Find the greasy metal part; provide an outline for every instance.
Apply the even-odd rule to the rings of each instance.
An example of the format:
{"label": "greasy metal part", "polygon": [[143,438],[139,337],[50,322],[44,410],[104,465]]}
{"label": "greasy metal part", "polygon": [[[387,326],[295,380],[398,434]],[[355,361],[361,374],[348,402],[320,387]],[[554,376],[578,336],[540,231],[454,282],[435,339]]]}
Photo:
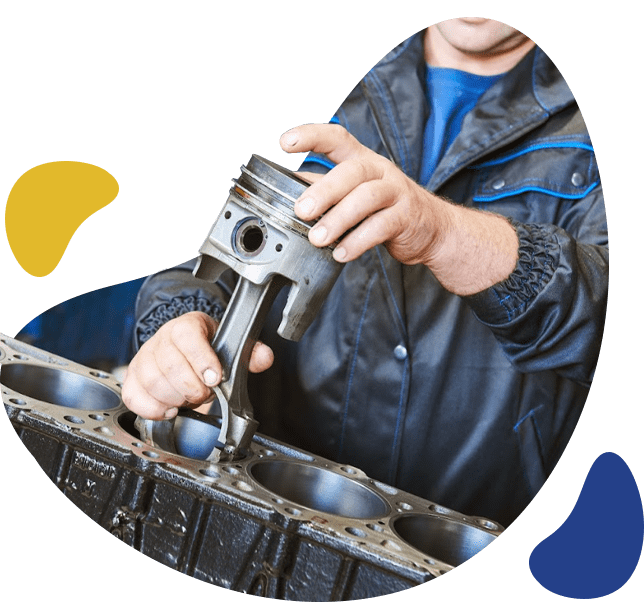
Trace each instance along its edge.
{"label": "greasy metal part", "polygon": [[[214,396],[219,403],[223,420],[220,437],[224,452],[216,448],[209,460],[215,462],[231,457],[245,449],[257,428],[247,391],[248,366],[253,345],[258,337],[272,303],[282,287],[291,286],[278,332],[281,336],[293,340],[299,340],[316,315],[343,267],[333,260],[331,248],[317,248],[309,243],[307,235],[312,225],[298,219],[294,211],[294,202],[309,185],[294,173],[254,154],[232,188],[228,199],[200,250],[201,256],[194,272],[196,277],[215,282],[228,267],[239,274],[239,280],[212,344],[222,364],[222,384],[213,388]],[[159,428],[140,419],[140,426],[153,441]]]}
{"label": "greasy metal part", "polygon": [[155,423],[166,427],[163,435],[156,432],[154,447],[133,427],[136,416],[121,403],[120,385],[112,375],[88,368],[0,335],[0,384],[4,406],[20,438],[58,488],[83,511],[118,538],[161,563],[199,579],[236,591],[272,598],[296,600],[354,600],[393,593],[434,579],[470,558],[502,532],[500,525],[482,518],[466,516],[370,478],[355,467],[338,464],[256,433],[243,455],[215,465],[208,460],[218,442],[220,426],[216,418],[183,409],[176,421]]}
{"label": "greasy metal part", "polygon": [[[268,312],[283,283],[279,276],[274,276],[266,285],[260,286],[244,279],[240,279],[212,343],[223,369],[221,385],[213,388],[215,398],[221,410],[222,422],[218,440],[222,444],[213,448],[207,460],[214,463],[233,458],[237,455],[242,454],[249,444],[257,428],[247,390],[248,364],[254,343],[257,339]],[[173,451],[171,433],[174,427],[174,420],[164,421],[149,420],[137,417],[136,426],[145,440],[169,451]]]}
{"label": "greasy metal part", "polygon": [[257,427],[257,423],[253,418],[252,407],[248,397],[247,383],[248,367],[253,346],[258,337],[269,310],[283,284],[281,277],[275,276],[264,285],[258,285],[243,278],[239,280],[224,317],[213,340],[212,345],[222,365],[222,383],[214,389],[221,410],[222,422],[220,441],[225,445],[224,450],[230,454],[247,447]]}

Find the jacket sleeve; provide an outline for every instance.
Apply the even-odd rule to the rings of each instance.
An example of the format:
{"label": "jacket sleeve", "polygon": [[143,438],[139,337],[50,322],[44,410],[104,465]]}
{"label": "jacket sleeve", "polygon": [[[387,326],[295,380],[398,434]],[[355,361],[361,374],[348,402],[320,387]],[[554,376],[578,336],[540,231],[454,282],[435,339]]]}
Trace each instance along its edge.
{"label": "jacket sleeve", "polygon": [[191,311],[202,311],[220,322],[234,286],[234,278],[229,269],[216,284],[196,278],[191,274],[197,259],[193,259],[177,266],[150,276],[144,282],[137,297],[135,308],[135,321],[133,343],[135,353],[164,324],[170,320]]}
{"label": "jacket sleeve", "polygon": [[490,328],[501,345],[506,355],[516,368],[523,372],[554,370],[564,376],[587,386],[591,384],[598,357],[604,325],[608,288],[608,243],[602,190],[600,185],[559,220],[559,225],[513,223],[519,238],[519,257],[516,269],[506,280],[480,293],[464,298],[480,321]]}

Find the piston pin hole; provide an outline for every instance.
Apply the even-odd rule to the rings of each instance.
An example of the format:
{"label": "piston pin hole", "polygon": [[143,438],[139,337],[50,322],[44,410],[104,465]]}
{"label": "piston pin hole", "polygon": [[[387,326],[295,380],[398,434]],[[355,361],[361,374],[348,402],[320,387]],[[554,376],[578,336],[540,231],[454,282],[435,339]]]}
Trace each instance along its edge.
{"label": "piston pin hole", "polygon": [[237,223],[233,232],[233,250],[240,256],[244,258],[249,258],[257,256],[265,247],[268,236],[267,228],[263,221],[257,218],[252,217],[241,220]]}

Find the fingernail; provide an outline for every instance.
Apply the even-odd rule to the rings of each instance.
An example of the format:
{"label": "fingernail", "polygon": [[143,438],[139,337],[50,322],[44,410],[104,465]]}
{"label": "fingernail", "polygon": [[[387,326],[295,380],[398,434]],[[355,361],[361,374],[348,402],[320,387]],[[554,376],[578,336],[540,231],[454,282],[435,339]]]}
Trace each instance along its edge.
{"label": "fingernail", "polygon": [[167,421],[176,417],[178,413],[178,408],[170,408],[165,412],[164,417]]}
{"label": "fingernail", "polygon": [[333,251],[333,256],[336,261],[342,261],[346,256],[346,249],[343,247],[338,247]]}
{"label": "fingernail", "polygon": [[289,146],[294,146],[299,140],[299,136],[297,132],[290,130],[281,136],[281,141],[284,145]]}
{"label": "fingernail", "polygon": [[323,245],[327,237],[327,229],[323,226],[315,226],[310,232],[310,238],[313,243]]}
{"label": "fingernail", "polygon": [[217,382],[218,377],[217,372],[211,369],[206,369],[203,374],[204,381],[207,386],[214,386]]}
{"label": "fingernail", "polygon": [[308,216],[313,213],[315,207],[315,203],[313,199],[308,197],[298,201],[297,206],[299,211],[302,216]]}

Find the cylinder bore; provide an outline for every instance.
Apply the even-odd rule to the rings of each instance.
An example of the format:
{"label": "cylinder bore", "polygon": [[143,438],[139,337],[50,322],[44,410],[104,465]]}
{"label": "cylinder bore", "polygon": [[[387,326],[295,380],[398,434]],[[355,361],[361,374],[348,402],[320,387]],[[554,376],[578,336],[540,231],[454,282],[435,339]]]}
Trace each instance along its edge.
{"label": "cylinder bore", "polygon": [[174,435],[174,442],[177,453],[183,456],[199,460],[206,460],[216,446],[219,449],[223,449],[224,445],[218,441],[220,429],[214,425],[191,418],[179,415],[175,418],[175,422],[173,431]]}
{"label": "cylinder bore", "polygon": [[[164,451],[197,460],[207,460],[214,448],[223,449],[224,445],[218,441],[220,428],[213,424],[179,414],[173,421],[162,421],[148,420],[144,421],[145,428],[149,429],[148,434],[153,440],[155,446]],[[145,439],[139,431],[136,424],[136,415],[131,412],[126,412],[118,417],[119,425],[132,436],[145,442]]]}
{"label": "cylinder bore", "polygon": [[453,566],[457,566],[463,563],[475,555],[495,539],[495,535],[473,526],[445,518],[425,515],[403,515],[395,519],[392,526],[399,537],[421,552]]}
{"label": "cylinder bore", "polygon": [[0,382],[20,394],[45,402],[60,406],[84,410],[108,410],[117,408],[121,402],[121,398],[114,390],[90,377],[63,369],[24,363],[12,363],[3,365],[0,371]]}
{"label": "cylinder bore", "polygon": [[250,468],[251,475],[264,487],[280,497],[308,508],[347,518],[375,518],[387,515],[389,508],[385,501],[373,491],[351,479],[322,468],[294,462],[278,461],[264,461],[253,464]]}

